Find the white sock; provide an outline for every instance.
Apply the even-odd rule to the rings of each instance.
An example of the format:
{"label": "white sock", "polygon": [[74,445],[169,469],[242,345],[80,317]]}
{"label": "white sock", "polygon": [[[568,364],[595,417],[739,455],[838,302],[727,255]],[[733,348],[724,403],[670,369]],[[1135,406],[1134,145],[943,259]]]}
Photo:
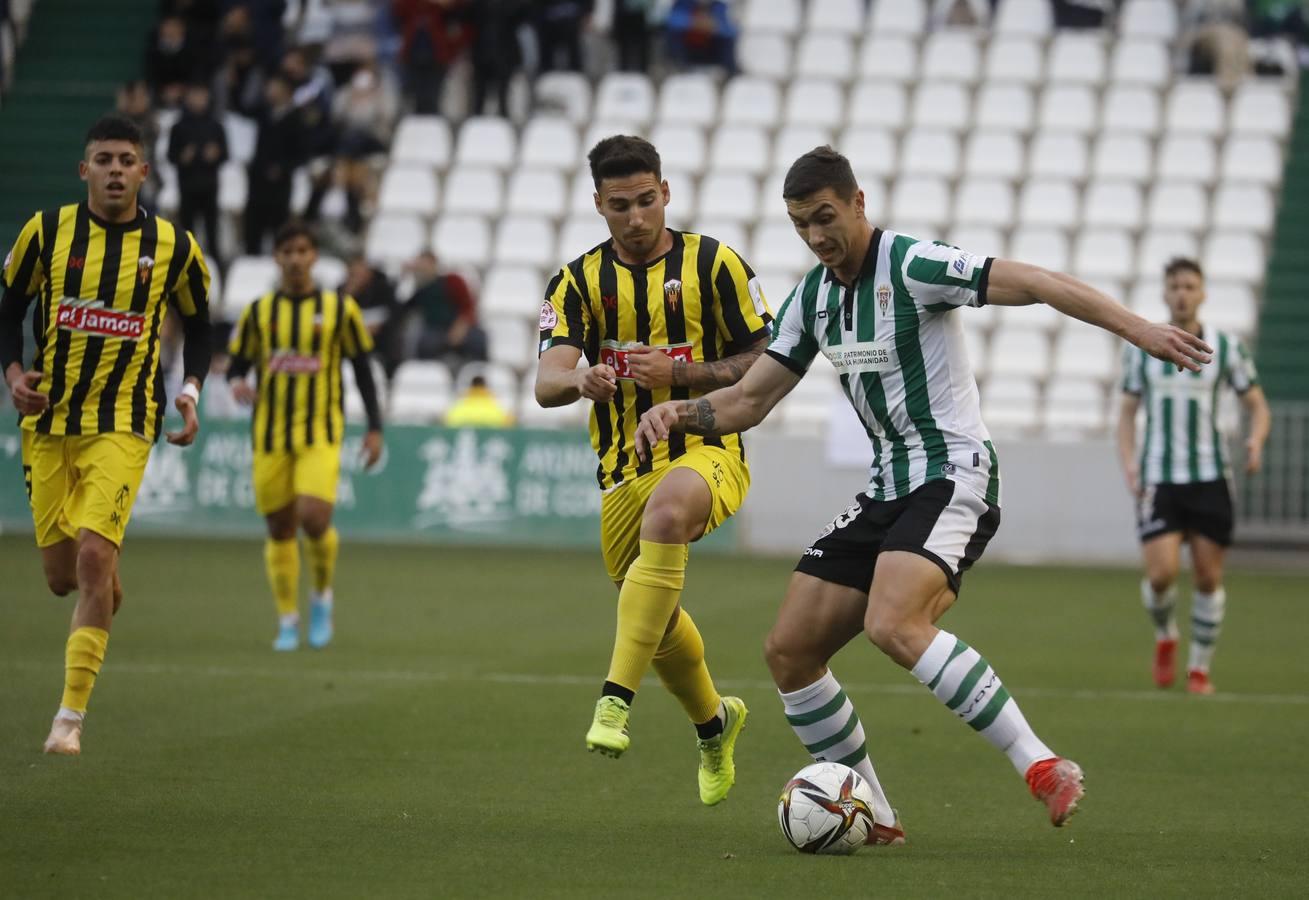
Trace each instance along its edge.
{"label": "white sock", "polygon": [[333,604],[333,591],[331,587],[320,593],[311,593],[310,598],[311,603],[320,606],[330,609]]}
{"label": "white sock", "polygon": [[1188,668],[1208,673],[1225,614],[1226,590],[1221,585],[1211,593],[1193,592],[1192,629]]}
{"label": "white sock", "polygon": [[280,627],[295,626],[299,624],[299,613],[287,613],[289,614],[279,615],[279,623]]}
{"label": "white sock", "polygon": [[952,634],[941,630],[913,668],[911,673],[955,714],[1007,756],[1020,775],[1024,775],[1034,762],[1056,756],[1036,735],[988,662],[969,646]]}
{"label": "white sock", "polygon": [[1175,586],[1171,586],[1161,594],[1156,592],[1148,579],[1143,579],[1140,586],[1142,602],[1154,626],[1157,641],[1178,639],[1178,630],[1174,614],[1176,593]]}
{"label": "white sock", "polygon": [[55,719],[64,719],[79,723],[83,722],[85,713],[77,711],[61,706],[56,715]]}
{"label": "white sock", "polygon": [[788,722],[815,761],[833,761],[848,766],[864,778],[872,791],[874,818],[879,824],[894,825],[896,818],[867,753],[864,729],[851,703],[830,671],[811,685],[789,693],[779,692]]}

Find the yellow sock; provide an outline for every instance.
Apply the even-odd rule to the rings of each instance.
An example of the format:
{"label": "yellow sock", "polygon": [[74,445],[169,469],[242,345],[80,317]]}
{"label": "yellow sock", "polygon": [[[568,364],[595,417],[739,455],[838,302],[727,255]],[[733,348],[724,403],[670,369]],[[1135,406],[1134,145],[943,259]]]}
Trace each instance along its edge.
{"label": "yellow sock", "polygon": [[653,658],[653,665],[663,684],[678,700],[694,724],[705,723],[717,714],[721,698],[714,685],[704,658],[704,643],[695,623],[684,607],[678,613],[676,622],[672,630],[665,634]]}
{"label": "yellow sock", "polygon": [[335,527],[331,527],[318,538],[307,537],[306,543],[312,575],[314,593],[321,594],[332,587],[339,545],[339,536]]}
{"label": "yellow sock", "polygon": [[617,633],[607,680],[635,692],[651,662],[662,639],[670,617],[678,604],[683,586],[688,549],[686,545],[670,545],[641,540],[638,556],[628,569],[619,596],[617,616]]}
{"label": "yellow sock", "polygon": [[267,576],[274,598],[279,617],[298,614],[299,550],[296,539],[281,541],[269,538],[265,544],[265,557]]}
{"label": "yellow sock", "polygon": [[106,630],[93,627],[79,627],[69,635],[66,645],[66,667],[65,684],[61,704],[63,708],[84,713],[97,676],[104,659],[109,635]]}

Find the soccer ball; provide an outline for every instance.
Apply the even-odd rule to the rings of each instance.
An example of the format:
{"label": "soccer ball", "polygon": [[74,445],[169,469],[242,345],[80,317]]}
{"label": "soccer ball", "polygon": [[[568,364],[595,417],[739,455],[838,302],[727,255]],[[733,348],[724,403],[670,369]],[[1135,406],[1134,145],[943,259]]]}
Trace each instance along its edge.
{"label": "soccer ball", "polygon": [[864,844],[873,827],[872,792],[863,778],[850,768],[835,762],[820,762],[808,766],[798,772],[784,787],[778,803],[778,819],[783,834],[796,849],[804,853],[835,854],[843,855],[853,853]]}

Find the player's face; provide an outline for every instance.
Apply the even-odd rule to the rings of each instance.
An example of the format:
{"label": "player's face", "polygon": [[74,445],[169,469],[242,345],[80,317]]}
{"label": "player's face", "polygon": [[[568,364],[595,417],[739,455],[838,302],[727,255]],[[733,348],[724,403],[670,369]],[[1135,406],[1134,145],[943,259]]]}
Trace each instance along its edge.
{"label": "player's face", "polygon": [[603,179],[595,196],[596,209],[605,219],[611,235],[625,255],[640,260],[648,259],[662,238],[665,227],[665,211],[670,195],[667,182],[659,180],[654,173],[638,173],[630,176]]}
{"label": "player's face", "polygon": [[832,188],[824,188],[809,196],[798,200],[786,199],[788,214],[797,233],[822,263],[829,268],[838,269],[847,263],[864,221],[864,194],[858,189],[849,200],[843,200]]}
{"label": "player's face", "polygon": [[280,268],[283,280],[288,285],[305,286],[311,281],[312,268],[318,258],[318,252],[312,241],[303,236],[296,236],[280,244],[275,250],[275,260]]}
{"label": "player's face", "polygon": [[1165,285],[1165,302],[1175,323],[1189,323],[1194,321],[1198,308],[1205,298],[1204,282],[1201,276],[1191,271],[1181,270],[1166,278]]}
{"label": "player's face", "polygon": [[87,148],[85,159],[79,163],[79,175],[88,184],[88,196],[93,209],[99,214],[115,219],[134,210],[139,190],[149,172],[149,164],[144,160],[141,147],[124,140],[93,141]]}

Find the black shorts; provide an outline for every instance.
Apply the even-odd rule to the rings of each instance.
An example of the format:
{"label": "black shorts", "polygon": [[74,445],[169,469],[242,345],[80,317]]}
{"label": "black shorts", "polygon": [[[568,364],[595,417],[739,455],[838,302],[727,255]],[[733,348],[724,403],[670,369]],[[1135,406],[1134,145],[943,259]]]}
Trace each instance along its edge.
{"label": "black shorts", "polygon": [[1225,547],[1232,544],[1234,516],[1228,481],[1221,480],[1180,484],[1164,483],[1146,486],[1139,497],[1137,510],[1139,538],[1143,543],[1166,533],[1181,532],[1197,533]]}
{"label": "black shorts", "polygon": [[909,551],[935,562],[944,572],[952,590],[958,595],[963,574],[980,556],[998,528],[1001,510],[963,485],[947,479],[932,480],[902,498],[886,501],[873,501],[865,492],[856,496],[856,503],[826,526],[821,535],[804,551],[795,571],[866,592],[870,589],[878,554],[885,551]]}

